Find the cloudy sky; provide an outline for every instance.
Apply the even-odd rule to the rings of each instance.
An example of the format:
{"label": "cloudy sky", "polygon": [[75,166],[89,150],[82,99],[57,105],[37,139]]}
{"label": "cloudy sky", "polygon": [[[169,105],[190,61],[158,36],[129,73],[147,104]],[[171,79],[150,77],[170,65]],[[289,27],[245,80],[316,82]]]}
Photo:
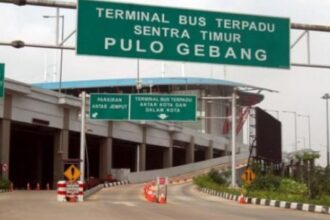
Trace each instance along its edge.
{"label": "cloudy sky", "polygon": [[[325,164],[326,160],[325,101],[320,98],[325,93],[330,91],[330,69],[324,69],[293,67],[289,70],[285,70],[231,66],[200,64],[186,63],[185,75],[195,77],[200,76],[231,80],[246,83],[279,91],[279,93],[270,93],[264,92],[265,99],[260,106],[263,108],[280,111],[280,119],[283,124],[284,150],[289,151],[294,148],[294,119],[293,114],[283,113],[283,110],[296,112],[303,115],[311,116],[312,144],[312,149],[321,151],[322,156],[320,163]],[[172,0],[127,0],[126,2],[132,2],[153,5],[237,13],[284,17],[290,18],[291,22],[299,23],[325,25],[330,26],[330,1],[320,0],[279,0],[275,1],[255,0]],[[51,8],[28,6],[20,7],[9,4],[0,3],[0,42],[8,42],[19,39],[29,43],[55,44],[55,19],[45,19],[42,15],[55,15],[55,9]],[[6,64],[6,77],[29,83],[37,82],[52,81],[57,70],[56,66],[58,55],[54,50],[25,48],[17,50],[13,48],[0,46],[0,62]],[[63,80],[102,79],[107,78],[136,77],[136,59],[107,58],[76,56],[74,51],[64,51]],[[330,65],[330,33],[311,32],[311,63],[318,64]],[[141,60],[141,66],[140,73],[142,77],[161,76],[161,62]],[[291,61],[297,63],[307,63],[306,37],[291,50]],[[306,117],[298,117],[298,148],[308,147],[308,126]],[[65,15],[65,37],[76,29],[76,11],[62,9],[61,14]],[[165,76],[181,76],[181,64],[177,62],[166,62]],[[291,30],[291,44],[298,38],[303,31]],[[75,35],[65,44],[69,46],[75,46]],[[275,112],[269,112],[275,116]]]}

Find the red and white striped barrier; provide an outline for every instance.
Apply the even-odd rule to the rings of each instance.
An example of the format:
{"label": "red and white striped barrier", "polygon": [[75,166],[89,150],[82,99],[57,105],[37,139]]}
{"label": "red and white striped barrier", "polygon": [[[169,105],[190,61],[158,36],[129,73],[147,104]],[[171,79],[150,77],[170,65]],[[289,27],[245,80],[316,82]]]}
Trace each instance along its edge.
{"label": "red and white striped barrier", "polygon": [[57,184],[57,201],[62,202],[66,202],[66,181],[58,181]]}
{"label": "red and white striped barrier", "polygon": [[[67,202],[67,185],[66,181],[58,181],[57,186],[57,201],[62,202]],[[77,196],[77,200],[75,201],[82,202],[83,202],[84,192],[84,186],[82,181],[78,181],[79,187],[79,191]]]}

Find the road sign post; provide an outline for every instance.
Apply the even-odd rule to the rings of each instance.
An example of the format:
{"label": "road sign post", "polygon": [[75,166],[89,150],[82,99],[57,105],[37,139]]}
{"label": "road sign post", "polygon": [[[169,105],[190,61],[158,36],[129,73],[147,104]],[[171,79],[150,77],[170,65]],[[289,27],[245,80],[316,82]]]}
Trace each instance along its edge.
{"label": "road sign post", "polygon": [[121,3],[98,0],[78,0],[77,42],[77,55],[89,55],[154,59],[190,62],[217,63],[250,66],[258,66],[278,68],[290,68],[290,21],[286,18],[247,15],[174,8]]}
{"label": "road sign post", "polygon": [[80,94],[81,100],[81,119],[80,138],[80,173],[81,171],[80,180],[83,184],[84,183],[85,171],[85,156],[86,132],[86,95],[87,95],[85,91],[84,91]]}
{"label": "road sign post", "polygon": [[167,187],[169,180],[168,182],[168,177],[157,177],[156,184],[157,182],[157,199],[159,203],[166,203],[167,199]]}
{"label": "road sign post", "polygon": [[90,115],[91,119],[110,120],[142,120],[165,121],[196,121],[196,96],[184,95],[168,95],[146,94],[91,94],[90,105]]}
{"label": "road sign post", "polygon": [[4,78],[5,70],[5,65],[0,63],[0,98],[4,96],[4,90],[5,76]]}

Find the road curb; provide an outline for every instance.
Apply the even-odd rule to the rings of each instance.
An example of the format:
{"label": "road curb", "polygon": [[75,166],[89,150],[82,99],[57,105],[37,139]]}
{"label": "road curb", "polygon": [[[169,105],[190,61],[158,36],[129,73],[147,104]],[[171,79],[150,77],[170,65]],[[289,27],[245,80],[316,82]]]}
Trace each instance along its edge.
{"label": "road curb", "polygon": [[10,192],[10,190],[8,189],[0,189],[0,193]]}
{"label": "road curb", "polygon": [[130,184],[129,183],[129,182],[128,180],[124,180],[122,181],[113,182],[109,183],[107,182],[103,184],[103,187],[106,188],[117,186]]}
{"label": "road curb", "polygon": [[[326,206],[309,204],[304,203],[290,202],[284,201],[274,200],[255,198],[245,197],[245,200],[247,204],[261,205],[274,207],[283,208],[295,210],[312,212],[325,214],[329,214],[330,216],[330,207]],[[234,195],[229,193],[219,192],[210,189],[197,187],[197,189],[202,192],[215,196],[224,198],[226,199],[238,201],[238,195]]]}

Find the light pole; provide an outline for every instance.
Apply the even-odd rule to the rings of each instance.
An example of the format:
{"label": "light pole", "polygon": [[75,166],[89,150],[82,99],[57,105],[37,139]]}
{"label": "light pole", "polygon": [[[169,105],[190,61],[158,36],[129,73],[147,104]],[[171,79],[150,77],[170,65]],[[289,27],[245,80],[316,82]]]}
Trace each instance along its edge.
{"label": "light pole", "polygon": [[297,151],[297,113],[294,111],[283,111],[283,113],[290,113],[294,115],[294,128],[295,142],[295,151]]}
{"label": "light pole", "polygon": [[326,100],[326,129],[327,145],[327,167],[330,167],[330,163],[329,158],[330,157],[329,152],[329,125],[328,106],[328,101],[330,97],[329,93],[325,93],[327,94],[324,94],[321,98]]}
{"label": "light pole", "polygon": [[[56,45],[58,46],[63,44],[64,38],[64,26],[65,22],[64,15],[61,15],[57,14],[56,16],[52,16],[44,15],[43,18],[56,18],[56,27],[58,27],[58,19],[60,18],[62,22],[61,37],[61,42],[59,42],[59,39],[58,28],[56,28]],[[63,49],[60,49],[60,60],[59,77],[59,93],[61,93],[62,87],[62,79],[63,61]]]}
{"label": "light pole", "polygon": [[304,117],[308,119],[308,130],[309,140],[308,138],[309,142],[309,149],[313,149],[311,147],[311,134],[310,119],[310,115],[305,115],[299,114],[296,116],[300,117]]}

